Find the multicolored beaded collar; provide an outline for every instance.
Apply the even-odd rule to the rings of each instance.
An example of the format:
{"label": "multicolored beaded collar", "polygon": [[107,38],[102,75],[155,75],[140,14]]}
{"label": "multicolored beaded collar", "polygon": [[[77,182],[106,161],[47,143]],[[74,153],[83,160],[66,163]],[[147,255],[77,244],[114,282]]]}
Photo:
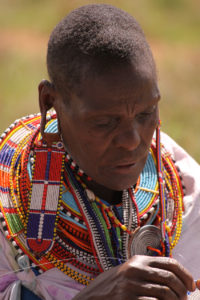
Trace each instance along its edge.
{"label": "multicolored beaded collar", "polygon": [[[169,155],[160,144],[159,137],[159,130],[157,130],[157,144],[153,141],[146,164],[136,186],[123,191],[122,198],[122,204],[112,206],[95,196],[82,182],[82,176],[87,176],[75,163],[65,151],[63,145],[56,134],[57,128],[56,114],[48,115],[46,134],[42,141],[39,132],[40,115],[32,115],[17,121],[7,129],[0,139],[0,206],[1,210],[0,217],[5,235],[20,252],[27,254],[32,263],[38,266],[44,271],[56,267],[75,280],[86,285],[101,272],[121,263],[136,253],[169,255],[180,237],[182,221],[182,189],[180,179],[176,168]],[[152,242],[154,236],[156,241]]]}

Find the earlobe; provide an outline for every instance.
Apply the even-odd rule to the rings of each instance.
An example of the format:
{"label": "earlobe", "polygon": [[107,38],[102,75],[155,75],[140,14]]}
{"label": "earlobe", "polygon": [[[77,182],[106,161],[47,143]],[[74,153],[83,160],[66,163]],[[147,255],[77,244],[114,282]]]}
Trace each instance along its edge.
{"label": "earlobe", "polygon": [[39,104],[41,115],[41,128],[40,130],[42,135],[42,137],[44,132],[46,123],[46,117],[47,111],[53,107],[54,106],[55,96],[55,89],[53,85],[53,84],[46,80],[42,80],[39,85],[38,87],[39,97]]}

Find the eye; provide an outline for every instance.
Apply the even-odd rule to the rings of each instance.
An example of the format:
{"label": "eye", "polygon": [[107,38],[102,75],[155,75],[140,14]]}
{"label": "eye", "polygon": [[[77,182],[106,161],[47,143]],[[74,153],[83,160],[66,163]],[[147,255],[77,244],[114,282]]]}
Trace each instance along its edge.
{"label": "eye", "polygon": [[119,121],[119,118],[111,117],[107,117],[109,118],[103,118],[98,120],[98,118],[95,122],[95,126],[98,128],[102,129],[106,129],[115,128],[115,125],[116,127]]}
{"label": "eye", "polygon": [[156,110],[157,109],[157,105],[153,105],[153,106],[142,112],[136,115],[137,118],[141,120],[141,119],[145,119],[153,115],[153,114]]}

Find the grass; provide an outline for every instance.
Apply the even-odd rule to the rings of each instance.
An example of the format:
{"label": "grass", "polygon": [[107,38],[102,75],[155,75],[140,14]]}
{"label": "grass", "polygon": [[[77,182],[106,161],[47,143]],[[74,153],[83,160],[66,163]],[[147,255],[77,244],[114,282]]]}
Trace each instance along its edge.
{"label": "grass", "polygon": [[33,113],[38,111],[37,94],[37,87],[39,80],[46,77],[45,67],[45,63],[41,59],[41,57],[29,55],[25,55],[21,53],[9,51],[0,56],[1,66],[0,78],[0,82],[2,83],[0,99],[1,107],[1,115],[0,122],[1,132],[5,126],[6,127],[15,119],[20,117],[25,114]]}
{"label": "grass", "polygon": [[167,41],[183,41],[196,43],[199,39],[200,15],[200,4],[199,0],[142,0],[138,1],[130,0],[113,0],[107,1],[95,0],[97,1],[81,0],[68,1],[64,0],[41,0],[0,0],[1,9],[0,12],[0,28],[27,28],[36,31],[49,33],[56,23],[70,11],[75,8],[88,3],[109,3],[126,10],[136,17],[139,20],[147,35]]}
{"label": "grass", "polygon": [[[199,97],[200,93],[200,41],[199,37],[200,19],[200,0],[125,0],[110,0],[109,3],[128,11],[140,22],[152,47],[157,64],[162,101],[160,105],[163,130],[168,133],[193,156],[200,163],[200,144],[199,129],[200,123],[199,119],[200,105]],[[1,38],[0,49],[0,80],[1,84],[0,103],[1,107],[0,114],[0,131],[4,130],[13,120],[23,115],[38,111],[37,96],[37,85],[41,79],[47,77],[46,72],[45,59],[46,45],[49,33],[59,20],[71,10],[81,5],[94,2],[93,1],[75,0],[71,1],[61,0],[8,0],[0,0],[0,34]],[[106,1],[94,1],[101,4]]]}

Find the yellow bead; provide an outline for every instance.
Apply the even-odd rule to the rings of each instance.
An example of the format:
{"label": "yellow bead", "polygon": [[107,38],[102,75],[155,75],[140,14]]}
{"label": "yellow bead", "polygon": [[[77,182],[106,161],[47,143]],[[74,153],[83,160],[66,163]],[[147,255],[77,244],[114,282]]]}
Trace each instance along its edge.
{"label": "yellow bead", "polygon": [[108,214],[111,218],[113,215],[109,210]]}
{"label": "yellow bead", "polygon": [[127,230],[127,227],[124,225],[123,226],[122,224],[121,229],[125,231]]}

